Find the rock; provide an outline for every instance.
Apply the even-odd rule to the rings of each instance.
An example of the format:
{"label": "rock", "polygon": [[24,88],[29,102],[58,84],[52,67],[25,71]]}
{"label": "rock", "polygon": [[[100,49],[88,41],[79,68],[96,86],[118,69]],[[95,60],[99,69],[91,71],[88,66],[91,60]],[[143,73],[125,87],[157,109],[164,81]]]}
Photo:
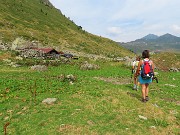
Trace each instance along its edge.
{"label": "rock", "polygon": [[24,48],[23,47],[26,42],[23,38],[19,38],[19,37],[15,39],[12,43],[12,45],[11,50],[15,50],[20,48]]}
{"label": "rock", "polygon": [[33,70],[42,71],[46,71],[47,70],[47,66],[43,65],[35,65],[30,68]]}
{"label": "rock", "polygon": [[179,72],[179,69],[174,67],[173,67],[168,70],[171,72]]}
{"label": "rock", "polygon": [[99,66],[94,64],[90,64],[86,61],[81,65],[80,69],[83,70],[91,70],[100,69],[100,67]]}
{"label": "rock", "polygon": [[57,98],[46,98],[48,99],[44,99],[42,102],[42,103],[49,104],[54,104],[57,100]]}
{"label": "rock", "polygon": [[0,39],[0,50],[8,50],[9,48],[7,43],[3,43]]}
{"label": "rock", "polygon": [[9,119],[9,116],[7,116],[5,117],[4,118],[5,121]]}
{"label": "rock", "polygon": [[155,103],[155,104],[152,105],[158,108],[158,107],[160,107]]}
{"label": "rock", "polygon": [[12,61],[9,59],[3,59],[4,62],[9,63]]}
{"label": "rock", "polygon": [[150,126],[150,128],[155,129],[157,128],[154,126]]}
{"label": "rock", "polygon": [[76,80],[76,76],[75,76],[71,74],[68,75],[64,76],[66,75],[61,75],[57,77],[60,78],[64,81],[70,82],[68,83],[71,85],[73,85]]}
{"label": "rock", "polygon": [[94,122],[92,120],[88,120],[87,123],[92,126],[93,124],[94,126]]}
{"label": "rock", "polygon": [[76,79],[76,77],[74,75],[70,74],[65,77],[65,78],[69,80],[70,82],[74,82]]}
{"label": "rock", "polygon": [[71,81],[68,83],[71,85],[75,84]]}
{"label": "rock", "polygon": [[169,84],[164,84],[167,86],[173,87],[177,87],[177,86]]}
{"label": "rock", "polygon": [[53,7],[53,6],[49,0],[41,0],[42,3],[47,6],[52,7]]}
{"label": "rock", "polygon": [[139,115],[138,115],[140,119],[147,120],[147,118],[143,116]]}
{"label": "rock", "polygon": [[15,59],[19,60],[23,60],[23,57],[19,56],[16,56]]}
{"label": "rock", "polygon": [[18,64],[12,64],[14,65],[10,65],[15,68],[22,66]]}
{"label": "rock", "polygon": [[114,58],[113,61],[118,62],[126,60],[124,59],[126,58],[118,57],[116,58]]}

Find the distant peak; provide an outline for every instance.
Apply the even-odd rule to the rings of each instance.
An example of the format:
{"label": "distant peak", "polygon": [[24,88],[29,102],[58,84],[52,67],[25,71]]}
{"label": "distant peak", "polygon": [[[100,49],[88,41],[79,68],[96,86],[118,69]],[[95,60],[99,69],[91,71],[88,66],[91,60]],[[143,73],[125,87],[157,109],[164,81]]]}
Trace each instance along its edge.
{"label": "distant peak", "polygon": [[164,33],[164,37],[166,35],[173,36],[172,34],[167,33],[165,34]]}
{"label": "distant peak", "polygon": [[157,35],[153,34],[149,34],[147,35],[141,39],[149,40],[153,39],[157,39],[159,37]]}
{"label": "distant peak", "polygon": [[166,38],[171,37],[178,37],[171,34],[167,33],[159,37],[168,37]]}

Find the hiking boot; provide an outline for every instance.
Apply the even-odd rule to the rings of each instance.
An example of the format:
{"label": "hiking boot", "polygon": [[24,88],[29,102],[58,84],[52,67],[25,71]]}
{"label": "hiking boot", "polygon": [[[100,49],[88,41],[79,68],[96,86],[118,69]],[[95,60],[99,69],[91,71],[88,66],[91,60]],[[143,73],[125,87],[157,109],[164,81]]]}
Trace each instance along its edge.
{"label": "hiking boot", "polygon": [[147,95],[145,99],[147,101],[149,101],[149,97]]}
{"label": "hiking boot", "polygon": [[133,86],[132,90],[137,90],[137,86],[135,84],[134,87]]}
{"label": "hiking boot", "polygon": [[146,103],[146,99],[142,99],[142,102]]}

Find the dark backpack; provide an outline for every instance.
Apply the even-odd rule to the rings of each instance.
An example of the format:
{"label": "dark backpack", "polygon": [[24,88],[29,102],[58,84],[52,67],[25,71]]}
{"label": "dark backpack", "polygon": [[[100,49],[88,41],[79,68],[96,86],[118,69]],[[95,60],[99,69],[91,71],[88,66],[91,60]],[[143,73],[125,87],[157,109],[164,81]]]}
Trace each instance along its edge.
{"label": "dark backpack", "polygon": [[149,60],[147,61],[143,60],[141,71],[141,76],[144,80],[145,79],[153,78],[154,74],[153,72],[152,65]]}

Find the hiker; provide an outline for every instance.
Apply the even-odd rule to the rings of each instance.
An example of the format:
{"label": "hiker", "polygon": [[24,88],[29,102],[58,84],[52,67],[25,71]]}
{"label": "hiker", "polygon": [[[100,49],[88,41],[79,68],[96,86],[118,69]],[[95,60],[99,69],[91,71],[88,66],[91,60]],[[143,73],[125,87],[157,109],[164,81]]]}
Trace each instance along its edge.
{"label": "hiker", "polygon": [[[135,76],[135,78],[137,78],[139,74],[139,81],[142,87],[142,102],[147,102],[149,99],[148,95],[149,91],[149,84],[152,83],[152,79],[154,74],[154,66],[153,61],[152,61],[148,58],[150,57],[149,52],[148,50],[145,50],[142,52],[142,56],[143,60],[140,60],[140,61],[137,68]],[[146,74],[147,70],[149,70],[148,73],[147,72]]]}
{"label": "hiker", "polygon": [[135,61],[133,61],[132,66],[133,82],[134,82],[133,90],[138,90],[139,87],[139,83],[137,78],[139,78],[135,76],[136,71],[138,66],[138,64],[140,60],[140,56],[137,56]]}

